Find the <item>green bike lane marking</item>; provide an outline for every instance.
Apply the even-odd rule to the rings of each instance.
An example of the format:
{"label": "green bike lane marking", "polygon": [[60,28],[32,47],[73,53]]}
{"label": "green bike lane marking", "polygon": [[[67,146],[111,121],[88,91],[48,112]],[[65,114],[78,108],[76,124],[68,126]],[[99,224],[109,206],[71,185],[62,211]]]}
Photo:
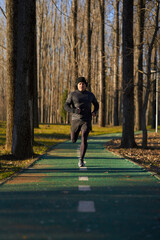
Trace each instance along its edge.
{"label": "green bike lane marking", "polygon": [[[41,158],[35,165],[18,176],[0,187],[0,239],[4,240],[15,239],[36,239],[40,240],[47,239],[104,239],[115,240],[150,239],[155,240],[159,239],[160,229],[160,214],[159,205],[160,201],[159,188],[159,181],[148,172],[129,161],[111,154],[104,149],[104,144],[110,136],[105,136],[93,137],[88,140],[89,145],[86,156],[86,171],[80,171],[78,167],[77,150],[79,143],[73,145],[70,141],[59,145],[46,155]],[[78,212],[80,202],[92,202],[95,212]],[[83,186],[90,186],[91,191],[79,191],[80,179],[88,179],[83,181]]]}

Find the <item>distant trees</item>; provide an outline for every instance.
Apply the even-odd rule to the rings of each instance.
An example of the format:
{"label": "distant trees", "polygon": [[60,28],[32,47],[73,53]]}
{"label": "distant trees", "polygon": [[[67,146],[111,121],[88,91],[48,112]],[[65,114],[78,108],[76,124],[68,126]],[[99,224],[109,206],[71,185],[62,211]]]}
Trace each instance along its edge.
{"label": "distant trees", "polygon": [[[114,19],[105,18],[104,24],[101,25],[101,11],[102,1],[97,0],[91,1],[86,1],[85,3],[72,1],[71,6],[67,1],[53,1],[50,3],[43,0],[39,0],[37,8],[39,14],[37,15],[38,29],[38,80],[39,118],[41,122],[50,122],[54,123],[62,121],[61,110],[63,92],[67,86],[68,92],[75,87],[76,76],[83,75],[90,80],[90,86],[100,102],[103,96],[102,89],[104,93],[104,105],[107,104],[106,110],[99,111],[99,122],[102,115],[104,116],[104,124],[112,124],[117,125],[122,122],[122,111],[123,107],[122,98],[122,36],[121,30],[122,18],[122,1],[110,2],[105,2],[105,16],[109,15],[110,11],[114,13]],[[142,72],[146,70],[145,61],[145,56],[144,51],[146,48],[147,31],[144,25],[144,31],[141,24],[140,34],[142,43],[140,45],[136,40],[137,49],[143,48],[140,51],[140,60],[143,56],[143,68],[135,64],[135,70],[143,80],[143,90],[144,92],[145,76]],[[101,57],[101,30],[100,26],[104,27],[105,32],[104,51],[104,57]],[[100,84],[102,78],[101,69],[102,64],[101,60],[105,61],[103,63],[105,76],[104,87]],[[138,10],[137,14],[141,13],[143,21],[144,15],[144,9]],[[137,101],[136,110],[140,105],[139,100]],[[138,80],[137,76],[133,84],[137,84]],[[51,29],[50,34],[48,34],[48,29]],[[142,36],[144,36],[145,41],[142,41]],[[134,54],[136,48],[132,49]],[[139,4],[137,0],[134,4]],[[76,6],[77,11],[73,10]],[[89,75],[91,69],[91,78]],[[142,86],[139,82],[138,86]],[[137,21],[137,16],[134,20]],[[138,90],[143,95],[142,91]],[[135,95],[136,100],[138,95]],[[114,28],[114,35],[112,30]],[[139,117],[138,122],[141,121]]]}
{"label": "distant trees", "polygon": [[[89,87],[95,94],[100,104],[99,117],[93,121],[101,126],[122,124],[123,120],[123,129],[122,146],[131,147],[135,145],[134,140],[134,129],[142,129],[146,124],[151,123],[151,114],[154,122],[155,98],[154,100],[155,87],[152,83],[151,70],[156,69],[157,73],[153,76],[159,78],[159,68],[160,44],[158,28],[155,28],[156,24],[155,19],[159,20],[157,13],[157,7],[160,3],[156,0],[151,1],[141,0],[130,1],[122,0],[113,0],[109,1],[99,0],[74,1],[64,0],[56,1],[36,0],[37,5],[36,8],[37,14],[35,18],[35,1],[29,2],[24,11],[25,1],[11,1],[6,0],[6,14],[9,14],[6,27],[5,11],[1,12],[0,35],[0,119],[6,120],[5,104],[7,107],[7,140],[6,145],[9,150],[12,144],[13,115],[15,114],[14,126],[14,140],[18,133],[16,129],[19,125],[22,118],[28,114],[30,120],[24,133],[22,139],[25,135],[25,131],[32,140],[29,144],[32,146],[33,142],[33,125],[38,127],[38,122],[45,123],[60,123],[65,122],[69,123],[69,117],[62,111],[64,97],[67,91],[69,92],[75,88],[75,84],[77,76],[84,76],[88,79]],[[17,2],[21,4],[15,8],[14,17],[20,6],[22,10],[18,20],[18,25],[16,25],[16,21],[9,9],[13,9]],[[20,23],[22,14],[24,17],[24,30]],[[31,15],[32,27],[25,14]],[[13,111],[14,101],[14,94],[16,95],[15,104],[15,111]],[[16,85],[16,91],[14,91],[14,81]],[[134,18],[133,15],[133,2],[134,4]],[[18,40],[17,50],[15,48]],[[12,30],[9,32],[9,25]],[[152,108],[151,100],[154,103]],[[15,144],[13,149],[17,149]],[[24,103],[25,108],[21,107]]]}

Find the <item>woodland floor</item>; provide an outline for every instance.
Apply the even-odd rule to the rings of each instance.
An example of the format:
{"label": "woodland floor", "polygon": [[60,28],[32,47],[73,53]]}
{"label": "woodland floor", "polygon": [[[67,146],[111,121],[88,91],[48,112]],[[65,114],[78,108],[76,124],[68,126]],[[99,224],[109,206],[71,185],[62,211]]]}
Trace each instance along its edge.
{"label": "woodland floor", "polygon": [[115,139],[110,141],[106,143],[106,149],[125,158],[129,159],[139,164],[148,170],[157,173],[159,176],[160,174],[160,133],[148,133],[148,147],[147,149],[143,149],[142,146],[142,135],[135,135],[135,140],[137,144],[138,147],[137,148],[129,149],[125,149],[120,147],[121,141],[121,139]]}

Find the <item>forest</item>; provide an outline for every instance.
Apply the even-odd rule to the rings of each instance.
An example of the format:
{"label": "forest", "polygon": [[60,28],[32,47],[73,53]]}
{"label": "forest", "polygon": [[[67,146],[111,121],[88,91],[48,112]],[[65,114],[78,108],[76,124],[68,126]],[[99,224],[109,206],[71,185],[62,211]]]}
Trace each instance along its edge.
{"label": "forest", "polygon": [[[83,76],[87,79],[88,87],[95,95],[98,100],[100,107],[98,116],[93,122],[103,127],[107,125],[118,126],[122,124],[123,128],[121,146],[126,147],[135,147],[134,130],[143,130],[143,147],[147,147],[147,125],[157,128],[159,111],[158,102],[160,67],[160,33],[159,0],[62,0],[5,0],[0,0],[0,120],[7,121],[6,148],[11,151],[19,158],[30,157],[33,153],[33,130],[39,123],[58,124],[70,124],[70,116],[65,111],[63,107],[69,92],[74,90],[77,77]],[[22,149],[26,150],[27,156],[22,153]]]}

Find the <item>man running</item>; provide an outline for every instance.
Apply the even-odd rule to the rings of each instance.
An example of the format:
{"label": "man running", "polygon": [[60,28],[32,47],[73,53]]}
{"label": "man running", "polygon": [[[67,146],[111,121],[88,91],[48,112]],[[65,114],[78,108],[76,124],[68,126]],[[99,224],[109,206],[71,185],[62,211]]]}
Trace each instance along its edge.
{"label": "man running", "polygon": [[[79,77],[77,80],[77,87],[78,89],[73,92],[70,93],[68,97],[64,106],[65,110],[71,113],[72,113],[71,130],[71,140],[74,144],[77,140],[80,132],[81,130],[81,139],[80,152],[80,156],[78,164],[79,167],[85,167],[84,160],[85,153],[87,149],[87,141],[88,135],[91,129],[91,124],[92,116],[95,117],[98,111],[99,107],[99,105],[93,93],[86,90],[87,84],[87,83],[84,77]],[[94,109],[92,113],[91,111],[91,107],[92,103],[94,105]]]}

